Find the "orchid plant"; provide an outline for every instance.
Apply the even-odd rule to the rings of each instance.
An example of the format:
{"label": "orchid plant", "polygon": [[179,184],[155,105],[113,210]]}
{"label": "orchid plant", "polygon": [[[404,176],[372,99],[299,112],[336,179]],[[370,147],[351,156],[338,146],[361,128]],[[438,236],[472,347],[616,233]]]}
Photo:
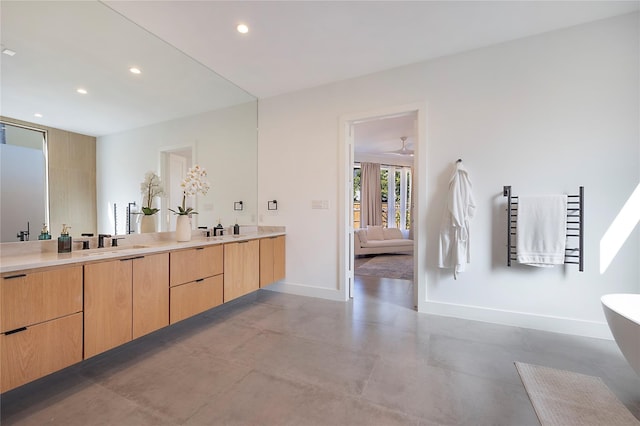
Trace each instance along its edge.
{"label": "orchid plant", "polygon": [[153,215],[159,211],[160,209],[152,207],[154,197],[165,195],[164,192],[161,181],[158,175],[152,171],[148,171],[145,175],[144,181],[142,182],[140,187],[143,199],[143,204],[142,211],[144,215]]}
{"label": "orchid plant", "polygon": [[210,187],[210,185],[206,178],[207,174],[206,169],[198,165],[195,165],[189,169],[186,176],[182,182],[181,187],[183,191],[182,205],[178,206],[178,210],[168,209],[178,215],[186,215],[199,214],[191,207],[186,208],[186,197],[194,196],[198,193],[206,195]]}

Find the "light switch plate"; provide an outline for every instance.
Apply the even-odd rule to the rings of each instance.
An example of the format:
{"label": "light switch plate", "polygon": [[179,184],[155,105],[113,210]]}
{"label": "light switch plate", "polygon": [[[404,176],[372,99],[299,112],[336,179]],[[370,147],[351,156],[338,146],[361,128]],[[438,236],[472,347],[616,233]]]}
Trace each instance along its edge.
{"label": "light switch plate", "polygon": [[311,208],[314,209],[327,209],[329,208],[329,204],[328,200],[312,200],[311,204]]}

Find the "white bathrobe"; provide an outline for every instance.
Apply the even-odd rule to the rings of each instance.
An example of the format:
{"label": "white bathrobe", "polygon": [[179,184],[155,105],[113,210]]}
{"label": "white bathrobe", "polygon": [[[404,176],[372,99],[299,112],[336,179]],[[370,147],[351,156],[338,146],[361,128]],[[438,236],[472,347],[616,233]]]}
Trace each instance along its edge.
{"label": "white bathrobe", "polygon": [[461,162],[457,162],[455,171],[450,180],[446,206],[441,224],[439,254],[439,268],[454,268],[454,278],[457,278],[457,274],[465,270],[466,264],[470,263],[469,236],[469,223],[474,214],[476,208],[472,193],[472,185],[468,173]]}

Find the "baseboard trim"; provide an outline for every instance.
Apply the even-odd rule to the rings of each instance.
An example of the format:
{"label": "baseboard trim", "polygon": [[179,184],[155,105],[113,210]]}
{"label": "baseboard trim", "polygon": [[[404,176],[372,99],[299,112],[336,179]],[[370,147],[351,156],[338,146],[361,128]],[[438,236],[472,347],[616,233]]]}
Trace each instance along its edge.
{"label": "baseboard trim", "polygon": [[[588,337],[613,340],[611,332],[606,322],[585,321],[571,318],[541,315],[481,307],[432,301],[427,301],[424,305],[426,309],[421,312],[430,314],[453,317],[532,329]],[[269,290],[296,295],[339,301],[346,301],[343,292],[337,290],[283,282],[277,282],[265,288]]]}
{"label": "baseboard trim", "polygon": [[277,282],[266,287],[264,289],[285,293],[303,296],[319,298],[338,301],[346,301],[346,300],[342,291],[335,289],[330,289],[283,282]]}
{"label": "baseboard trim", "polygon": [[569,318],[540,315],[472,306],[430,301],[426,301],[424,313],[481,321],[559,333],[612,340],[614,339],[606,322],[587,321]]}

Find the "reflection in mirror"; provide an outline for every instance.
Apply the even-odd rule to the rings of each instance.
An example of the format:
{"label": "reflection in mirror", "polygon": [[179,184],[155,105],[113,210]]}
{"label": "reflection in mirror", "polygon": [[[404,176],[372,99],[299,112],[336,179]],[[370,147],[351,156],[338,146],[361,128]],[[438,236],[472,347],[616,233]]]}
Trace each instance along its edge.
{"label": "reflection in mirror", "polygon": [[[164,180],[170,169],[164,166],[164,153],[187,148],[191,151],[191,162],[207,168],[212,186],[208,194],[187,201],[200,213],[193,218],[193,226],[214,226],[220,220],[225,227],[235,223],[255,225],[257,221],[257,102],[254,97],[98,1],[69,2],[63,1],[1,2],[2,48],[14,51],[14,56],[1,56],[0,116],[48,131],[49,139],[49,162],[55,161],[57,168],[48,170],[50,190],[57,185],[67,188],[49,196],[52,235],[56,237],[60,223],[68,223],[74,236],[86,233],[127,233],[127,208],[140,211],[143,201],[140,186],[147,171],[154,171]],[[167,211],[169,200],[165,197],[153,201],[160,210],[156,219],[158,230],[173,230]],[[245,208],[240,214],[233,209],[234,200],[245,199]],[[77,187],[79,182],[88,183],[95,188],[88,192],[86,186]],[[128,70],[134,66],[142,70],[141,74],[133,74]],[[0,202],[5,206],[5,191],[3,186]],[[75,91],[83,87],[87,93],[82,95]]]}
{"label": "reflection in mirror", "polygon": [[0,229],[1,237],[0,242],[21,241],[27,241],[31,238],[35,239],[43,223],[48,223],[48,216],[46,194],[46,133],[36,129],[0,122],[0,185],[2,196],[2,201],[0,205]]}
{"label": "reflection in mirror", "polygon": [[[219,222],[226,228],[237,222],[241,225],[255,225],[257,218],[257,179],[256,102],[251,102],[110,135],[99,137],[97,143],[97,185],[98,215],[100,232],[112,233],[116,231],[120,234],[125,233],[126,214],[124,210],[129,202],[136,202],[140,206],[141,195],[139,189],[147,171],[156,169],[165,185],[177,179],[172,170],[166,163],[168,152],[185,159],[179,170],[185,171],[192,165],[198,164],[206,169],[211,187],[207,194],[186,198],[186,207],[193,207],[198,214],[192,217],[192,228],[200,226],[214,227]],[[170,205],[168,195],[158,200],[154,206],[162,208],[156,220],[159,231],[176,230],[167,223],[176,223],[169,208],[176,210],[182,198],[174,195]],[[238,199],[248,200],[243,211],[234,211],[234,201]]]}

